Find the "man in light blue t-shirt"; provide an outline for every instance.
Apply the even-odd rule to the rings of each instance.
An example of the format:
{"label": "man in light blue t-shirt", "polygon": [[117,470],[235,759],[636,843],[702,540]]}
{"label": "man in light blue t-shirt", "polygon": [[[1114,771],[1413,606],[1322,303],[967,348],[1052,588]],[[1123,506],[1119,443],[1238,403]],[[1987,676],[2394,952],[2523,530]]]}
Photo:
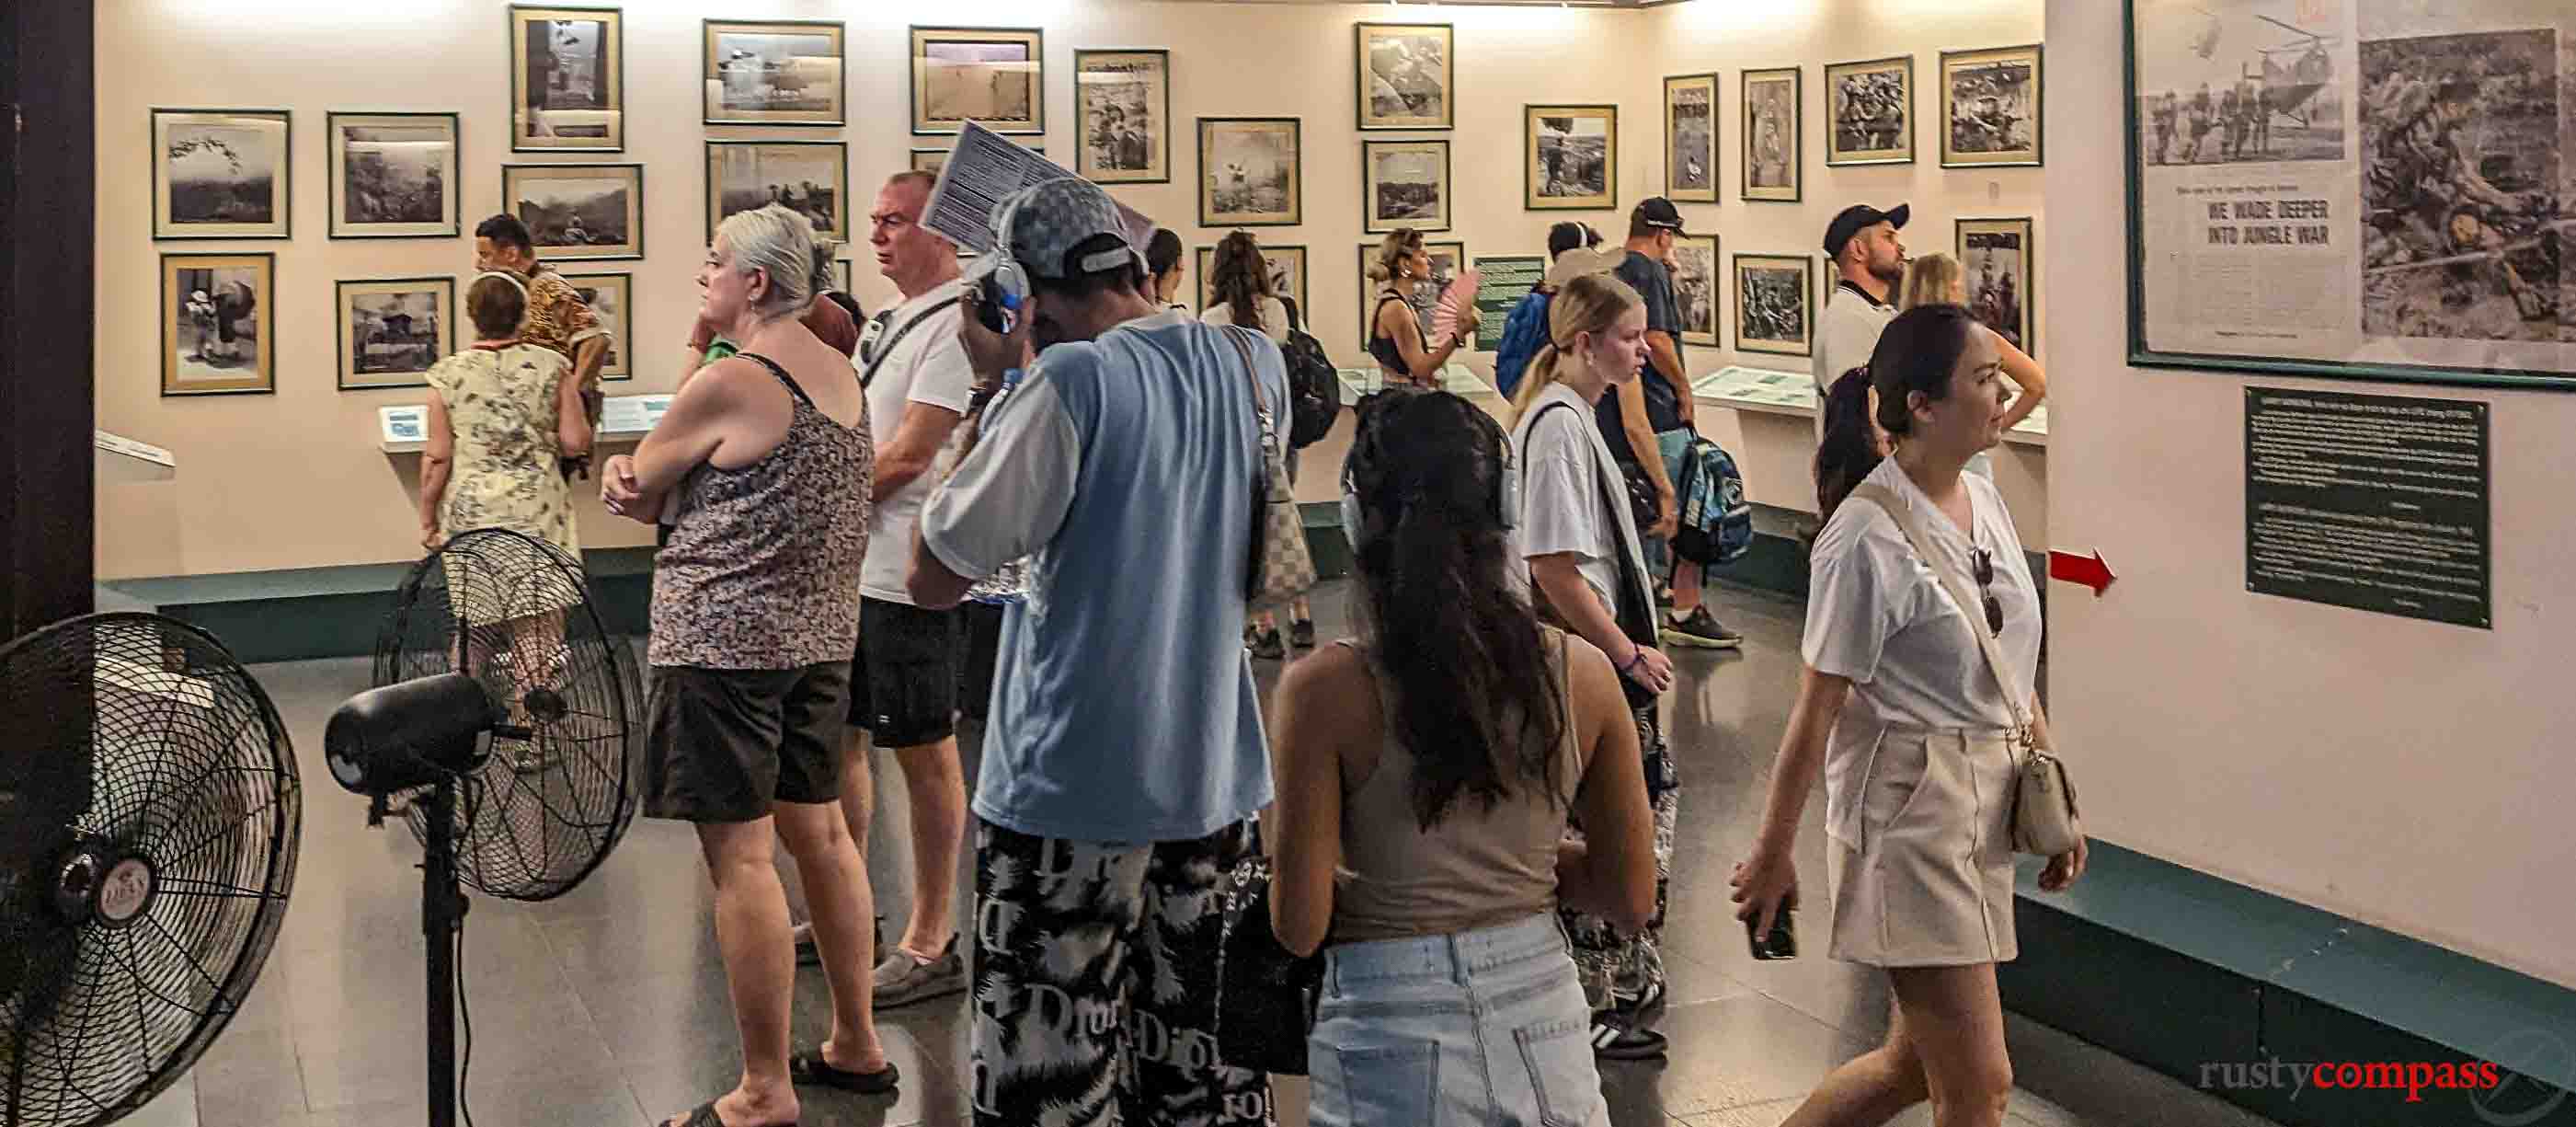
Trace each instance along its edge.
{"label": "man in light blue t-shirt", "polygon": [[[995,248],[969,272],[959,331],[980,386],[1010,386],[984,410],[975,444],[921,513],[908,588],[921,607],[955,606],[973,582],[1025,557],[1028,597],[1007,611],[979,781],[972,1044],[975,1120],[979,1126],[1109,1123],[1122,1105],[1130,1122],[1268,1123],[1267,1077],[1217,1063],[1213,1054],[1220,880],[1251,849],[1251,819],[1272,799],[1267,752],[1243,638],[1245,570],[1260,462],[1256,402],[1286,402],[1284,360],[1260,333],[1238,333],[1252,370],[1228,333],[1154,303],[1117,207],[1097,186],[1068,178],[1006,198],[994,218]],[[977,313],[1006,263],[1033,291],[1007,337],[982,328]],[[1120,1042],[1134,1045],[1133,1073],[1120,1068]]]}

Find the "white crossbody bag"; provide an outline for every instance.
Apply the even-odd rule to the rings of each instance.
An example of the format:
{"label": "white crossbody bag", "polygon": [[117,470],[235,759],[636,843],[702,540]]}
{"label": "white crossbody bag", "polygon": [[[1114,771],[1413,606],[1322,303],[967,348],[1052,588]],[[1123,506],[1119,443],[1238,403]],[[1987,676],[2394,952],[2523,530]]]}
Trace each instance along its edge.
{"label": "white crossbody bag", "polygon": [[1894,520],[1917,555],[1929,566],[1968,621],[2015,722],[2010,745],[2016,758],[2016,777],[2010,820],[2012,847],[2019,852],[2050,858],[2073,850],[2083,839],[2075,792],[2062,760],[2042,740],[2023,701],[2030,700],[2015,687],[1996,638],[1964,580],[1929,551],[1919,522],[1909,507],[1890,490],[1875,484],[1862,484],[1848,496],[1876,504]]}

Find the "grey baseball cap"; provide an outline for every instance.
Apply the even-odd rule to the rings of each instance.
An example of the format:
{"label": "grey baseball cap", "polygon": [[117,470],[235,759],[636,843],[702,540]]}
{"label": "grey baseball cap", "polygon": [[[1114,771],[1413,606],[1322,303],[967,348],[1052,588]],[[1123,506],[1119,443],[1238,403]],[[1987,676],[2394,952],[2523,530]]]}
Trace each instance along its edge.
{"label": "grey baseball cap", "polygon": [[[997,204],[989,221],[995,252],[980,257],[967,272],[968,281],[980,280],[1008,260],[1029,277],[1060,279],[1112,269],[1131,259],[1141,265],[1142,258],[1128,242],[1127,226],[1119,206],[1102,188],[1088,181],[1068,177],[1037,184],[1006,197]],[[1103,234],[1119,239],[1119,247],[1077,256],[1073,252],[1081,244]]]}

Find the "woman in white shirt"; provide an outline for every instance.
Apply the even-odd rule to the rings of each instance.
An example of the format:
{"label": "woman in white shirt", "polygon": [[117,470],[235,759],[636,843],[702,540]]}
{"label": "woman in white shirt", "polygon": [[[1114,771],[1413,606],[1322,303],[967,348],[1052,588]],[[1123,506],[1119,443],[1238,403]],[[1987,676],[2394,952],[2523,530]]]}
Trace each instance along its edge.
{"label": "woman in white shirt", "polygon": [[[1898,1011],[1885,1045],[1837,1069],[1787,1122],[1794,1124],[1879,1124],[1928,1097],[1942,1127],[1996,1127],[2012,1083],[1994,965],[2016,957],[2009,805],[2015,771],[2014,714],[2004,694],[2024,695],[2043,743],[2046,724],[2030,692],[2042,634],[2038,596],[2010,516],[1992,483],[1964,472],[1969,458],[1999,442],[2003,417],[1998,344],[1961,305],[1916,307],[1892,321],[1871,358],[1878,421],[1896,446],[1831,513],[1814,549],[1801,691],[1781,747],[1760,838],[1734,877],[1739,916],[1763,930],[1796,900],[1799,880],[1790,855],[1807,795],[1822,770],[1827,794],[1827,873],[1832,905],[1831,957],[1889,969]],[[2080,846],[2049,861],[2039,885],[2059,892],[2082,874],[2086,851]],[[2000,640],[2010,687],[1999,687],[1968,615],[1979,615]],[[1961,607],[1949,597],[1934,567],[1971,577],[1981,606]],[[1889,505],[1901,507],[1922,530],[1930,560],[1918,555]],[[1851,480],[1847,467],[1826,466],[1827,480]],[[1859,425],[1847,409],[1836,414],[1839,427]],[[1871,449],[1866,443],[1834,443],[1828,449]]]}
{"label": "woman in white shirt", "polygon": [[1598,429],[1594,407],[1613,384],[1637,379],[1646,351],[1644,303],[1635,290],[1608,274],[1587,274],[1570,279],[1549,303],[1549,343],[1536,353],[1516,393],[1514,436],[1521,492],[1517,536],[1542,617],[1591,643],[1613,661],[1635,720],[1655,827],[1656,911],[1644,929],[1622,929],[1595,915],[1567,910],[1562,919],[1593,1015],[1595,1053],[1607,1059],[1650,1059],[1666,1050],[1665,1038],[1645,1026],[1657,1012],[1666,982],[1659,939],[1677,814],[1677,778],[1659,728],[1658,699],[1674,682],[1672,663],[1655,648],[1658,631],[1644,554],[1619,470]]}
{"label": "woman in white shirt", "polygon": [[[1267,265],[1253,234],[1238,230],[1226,236],[1218,245],[1209,268],[1210,305],[1199,317],[1209,325],[1234,325],[1258,330],[1283,347],[1288,342],[1291,317],[1281,297],[1274,295]],[[1256,657],[1273,661],[1284,657],[1287,648],[1312,649],[1315,643],[1311,607],[1303,597],[1292,600],[1290,632],[1284,644],[1273,612],[1258,611],[1247,624],[1246,645]],[[1273,404],[1274,420],[1282,429],[1289,424],[1285,405]],[[1292,486],[1297,475],[1297,450],[1287,451],[1287,463]]]}

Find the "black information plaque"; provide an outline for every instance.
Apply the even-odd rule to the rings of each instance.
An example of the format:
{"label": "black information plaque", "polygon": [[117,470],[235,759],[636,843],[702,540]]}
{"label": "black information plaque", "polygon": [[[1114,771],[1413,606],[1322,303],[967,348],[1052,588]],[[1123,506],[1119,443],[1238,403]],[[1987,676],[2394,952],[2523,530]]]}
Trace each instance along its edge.
{"label": "black information plaque", "polygon": [[2457,625],[2491,629],[2490,427],[2486,403],[2248,387],[2245,412],[2247,584],[2252,592]]}

